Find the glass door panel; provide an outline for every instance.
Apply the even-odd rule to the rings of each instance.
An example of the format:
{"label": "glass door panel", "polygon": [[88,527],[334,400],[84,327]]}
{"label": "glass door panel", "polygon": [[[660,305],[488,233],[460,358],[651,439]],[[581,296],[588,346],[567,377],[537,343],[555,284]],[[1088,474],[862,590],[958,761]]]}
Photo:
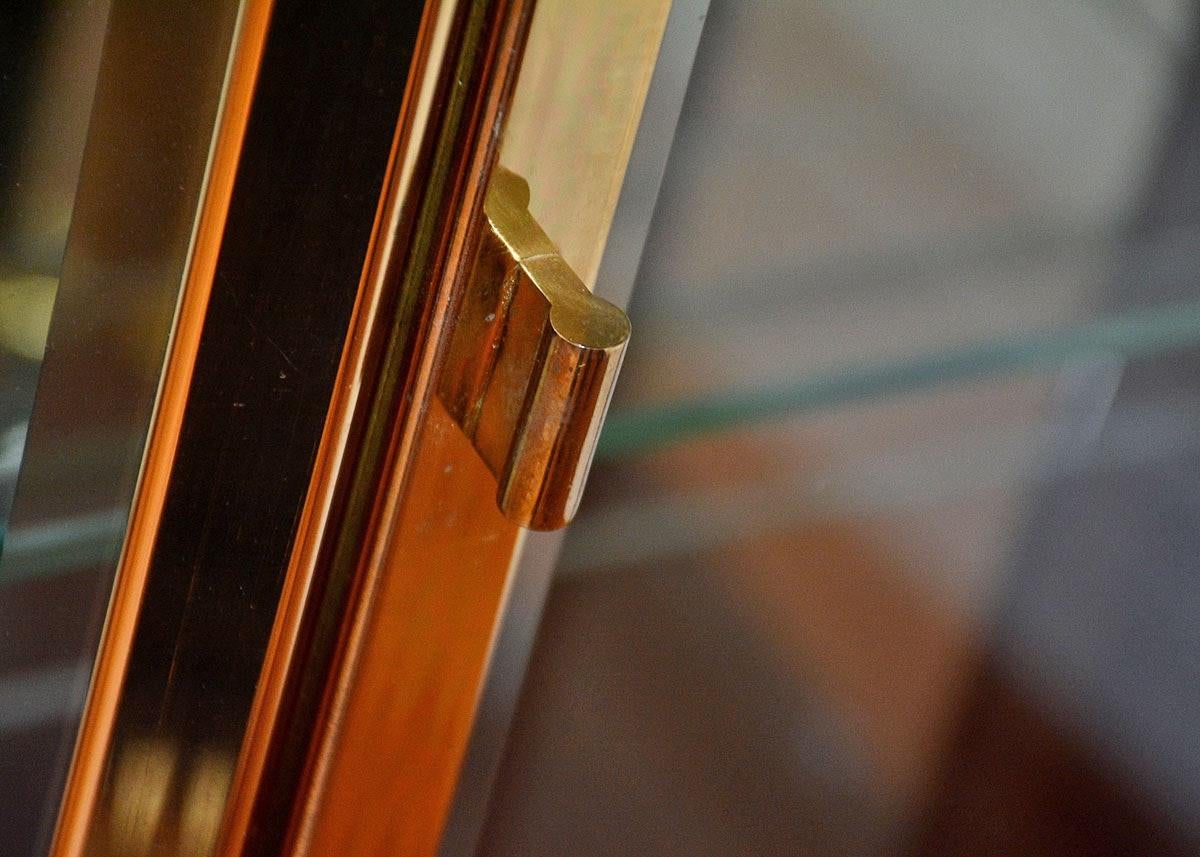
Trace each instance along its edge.
{"label": "glass door panel", "polygon": [[1197,245],[1198,59],[1194,7],[1183,3],[1002,3],[712,2],[630,313],[637,330],[587,498],[553,583],[478,854],[608,853],[615,841],[629,854],[1187,854],[1200,840],[1196,639],[1197,373],[1200,321]]}

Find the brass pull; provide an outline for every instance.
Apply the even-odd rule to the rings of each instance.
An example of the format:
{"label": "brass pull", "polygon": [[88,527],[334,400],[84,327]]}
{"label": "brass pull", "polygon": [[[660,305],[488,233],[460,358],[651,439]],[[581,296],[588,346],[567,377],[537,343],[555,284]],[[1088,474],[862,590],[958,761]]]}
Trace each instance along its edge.
{"label": "brass pull", "polygon": [[631,328],[625,312],[590,293],[528,211],[529,187],[523,178],[498,166],[486,194],[484,213],[487,222],[451,340],[439,397],[498,479],[498,503],[502,513],[518,524],[535,529],[557,529],[570,521],[577,507]]}

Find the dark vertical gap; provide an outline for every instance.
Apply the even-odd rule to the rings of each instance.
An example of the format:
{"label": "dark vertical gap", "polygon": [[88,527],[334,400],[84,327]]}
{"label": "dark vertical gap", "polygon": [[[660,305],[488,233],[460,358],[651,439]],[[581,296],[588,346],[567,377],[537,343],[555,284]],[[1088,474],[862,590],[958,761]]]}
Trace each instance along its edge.
{"label": "dark vertical gap", "polygon": [[297,0],[280,0],[275,4],[166,503],[143,601],[99,806],[118,799],[113,775],[125,753],[150,740],[176,755],[176,782],[184,782],[197,760],[219,758],[232,769],[247,721],[342,352],[423,9],[421,3],[351,0],[336,7]]}

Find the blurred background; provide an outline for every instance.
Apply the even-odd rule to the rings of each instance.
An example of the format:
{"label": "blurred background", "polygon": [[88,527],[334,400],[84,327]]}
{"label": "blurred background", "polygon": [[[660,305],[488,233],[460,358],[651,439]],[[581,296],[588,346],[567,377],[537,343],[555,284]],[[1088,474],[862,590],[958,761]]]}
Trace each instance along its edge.
{"label": "blurred background", "polygon": [[79,173],[108,9],[106,1],[88,0],[73,3],[37,0],[7,8],[0,20],[0,545],[7,521],[59,276]]}
{"label": "blurred background", "polygon": [[1200,209],[1200,60],[1191,5],[1173,0],[888,0],[713,0],[631,308],[636,332],[589,489],[552,588],[480,846],[479,855],[555,854],[806,855],[1192,855],[1200,845]]}

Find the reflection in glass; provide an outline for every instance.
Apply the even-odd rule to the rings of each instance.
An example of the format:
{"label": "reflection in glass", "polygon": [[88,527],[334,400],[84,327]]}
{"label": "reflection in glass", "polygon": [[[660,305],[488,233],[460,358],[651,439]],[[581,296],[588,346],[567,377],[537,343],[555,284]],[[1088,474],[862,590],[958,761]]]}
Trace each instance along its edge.
{"label": "reflection in glass", "polygon": [[[23,551],[42,566],[59,562],[89,536],[87,530],[108,521],[91,521],[81,530],[61,522],[51,522],[22,539],[12,539],[8,526],[73,209],[108,13],[108,2],[33,1],[9,4],[0,16],[0,569]],[[31,853],[34,835],[53,818],[41,816],[39,804],[25,805],[20,791],[30,780],[30,765],[41,766],[59,750],[52,724],[71,694],[87,680],[88,665],[54,651],[52,630],[35,620],[46,613],[43,604],[66,594],[59,585],[15,587],[6,572],[0,583],[2,636],[0,644],[0,782],[4,782],[6,801],[22,808],[0,812],[0,851],[15,854]]]}
{"label": "reflection in glass", "polygon": [[53,832],[137,480],[194,227],[238,10],[238,0],[203,2],[75,1],[15,4],[0,24],[4,105],[0,146],[0,371],[0,450],[4,535],[0,559],[0,772],[6,799],[0,802],[0,853],[23,854],[45,851]]}
{"label": "reflection in glass", "polygon": [[0,545],[6,526],[63,257],[80,167],[107,14],[107,2],[74,3],[46,0],[16,4],[6,10],[0,28],[0,170],[0,503]]}
{"label": "reflection in glass", "polygon": [[607,853],[616,840],[627,853],[866,855],[1195,854],[1200,837],[1200,577],[1200,385],[1200,52],[1193,3],[1024,2],[713,0],[630,315],[636,331],[593,477],[552,591],[479,854]]}

